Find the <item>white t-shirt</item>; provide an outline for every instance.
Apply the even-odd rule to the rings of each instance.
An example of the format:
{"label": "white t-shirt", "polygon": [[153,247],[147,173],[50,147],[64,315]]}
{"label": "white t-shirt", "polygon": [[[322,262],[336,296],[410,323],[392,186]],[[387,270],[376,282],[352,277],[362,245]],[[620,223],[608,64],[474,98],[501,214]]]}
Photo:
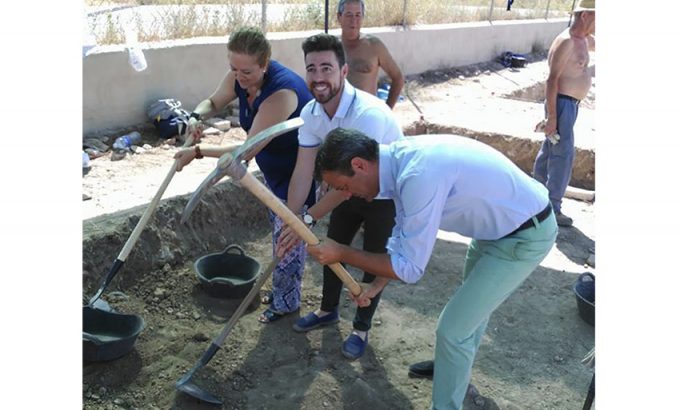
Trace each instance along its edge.
{"label": "white t-shirt", "polygon": [[303,107],[300,116],[304,121],[304,125],[298,130],[298,138],[300,147],[307,148],[313,148],[321,145],[330,131],[339,127],[359,130],[379,143],[386,145],[398,139],[403,138],[403,133],[392,112],[385,102],[370,94],[354,87],[345,79],[339,106],[333,118],[329,118],[323,109],[322,105],[315,100],[311,100]]}

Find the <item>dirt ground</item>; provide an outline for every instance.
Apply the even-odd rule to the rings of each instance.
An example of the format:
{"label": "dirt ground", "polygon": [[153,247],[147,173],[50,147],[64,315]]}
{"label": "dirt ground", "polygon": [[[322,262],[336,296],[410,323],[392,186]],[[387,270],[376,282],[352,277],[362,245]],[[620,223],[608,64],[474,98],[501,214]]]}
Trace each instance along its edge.
{"label": "dirt ground", "polygon": [[[301,311],[265,326],[255,319],[264,306],[252,305],[238,322],[220,351],[192,380],[224,401],[224,409],[428,409],[431,395],[431,380],[408,378],[408,364],[433,357],[434,331],[439,312],[460,283],[467,238],[441,232],[423,279],[415,285],[392,282],[385,291],[374,321],[366,354],[360,360],[348,361],[340,353],[341,342],[350,333],[354,307],[345,295],[341,302],[341,321],[336,325],[300,335],[291,329],[295,319],[319,307],[321,296],[321,267],[311,260],[307,260]],[[527,281],[492,316],[473,367],[472,382],[480,394],[466,398],[466,409],[581,409],[593,372],[579,362],[594,345],[594,329],[579,318],[572,286],[580,272],[597,272],[585,263],[595,248],[594,204],[565,199],[564,212],[574,218],[574,227],[560,229],[556,247]],[[215,408],[176,391],[174,385],[199,359],[241,302],[209,297],[199,285],[192,267],[194,257],[136,273],[135,281],[113,282],[102,298],[117,311],[141,315],[146,325],[129,354],[111,362],[83,363],[83,409],[192,409]],[[83,202],[83,221],[148,203],[168,171],[177,147],[159,142],[151,129],[142,129],[144,140],[153,146],[144,153],[129,155],[119,161],[110,161],[110,153],[92,161],[92,168],[83,179],[83,193],[93,198]],[[537,55],[523,72],[513,72],[494,63],[436,71],[409,79],[409,94],[417,99],[418,109],[406,99],[395,110],[406,128],[424,114],[426,120],[437,116],[437,99],[448,95],[469,98],[502,100],[496,96],[530,87],[545,78],[544,56]],[[266,266],[271,258],[271,234],[264,223],[256,230],[225,222],[217,229],[231,229],[248,255]],[[216,163],[212,160],[196,161],[173,178],[164,198],[192,192]],[[207,137],[205,143],[226,144],[244,139],[243,130],[233,129],[225,134]],[[104,266],[84,283],[83,295],[91,295],[109,266]],[[321,237],[327,228],[325,219],[314,230]],[[174,211],[180,213],[184,203],[177,202]],[[532,110],[541,111],[541,105],[535,101]],[[355,278],[360,278],[359,271],[349,268]],[[494,95],[479,90],[493,88]],[[206,245],[212,253],[222,250]],[[594,93],[588,104],[594,108]],[[592,110],[585,103],[581,110]]]}

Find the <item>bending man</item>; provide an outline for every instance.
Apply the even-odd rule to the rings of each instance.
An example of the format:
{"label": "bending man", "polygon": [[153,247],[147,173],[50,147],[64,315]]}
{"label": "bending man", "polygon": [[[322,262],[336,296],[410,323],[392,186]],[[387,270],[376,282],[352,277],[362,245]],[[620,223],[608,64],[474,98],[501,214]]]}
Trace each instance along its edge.
{"label": "bending man", "polygon": [[326,239],[316,246],[308,246],[308,252],[323,265],[342,261],[380,276],[354,300],[363,307],[392,279],[414,284],[422,277],[434,246],[438,228],[472,238],[466,255],[462,283],[441,312],[436,331],[432,409],[461,409],[470,378],[473,361],[491,313],[527,278],[549,252],[557,237],[557,226],[545,187],[527,175],[497,150],[477,141],[453,135],[434,135],[403,139],[388,146],[382,145],[358,131],[339,128],[330,132],[319,150],[316,161],[316,176],[336,189],[369,201],[379,195],[395,200],[396,224],[387,245],[387,255],[363,251]]}

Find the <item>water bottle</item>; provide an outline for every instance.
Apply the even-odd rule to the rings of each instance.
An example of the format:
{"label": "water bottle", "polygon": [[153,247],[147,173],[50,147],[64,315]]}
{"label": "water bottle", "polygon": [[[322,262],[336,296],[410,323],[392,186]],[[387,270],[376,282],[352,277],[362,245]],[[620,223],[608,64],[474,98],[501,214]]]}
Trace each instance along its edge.
{"label": "water bottle", "polygon": [[137,144],[141,141],[141,135],[138,131],[133,131],[132,133],[118,137],[113,144],[114,150],[121,151],[121,150],[130,151],[130,146]]}
{"label": "water bottle", "polygon": [[387,85],[382,85],[377,91],[377,97],[385,101],[387,100],[389,93],[390,85],[386,84]]}
{"label": "water bottle", "polygon": [[126,45],[128,49],[128,62],[137,72],[141,72],[147,68],[147,63],[143,52],[138,43],[138,37],[136,28],[132,24],[131,22],[127,22],[124,27],[124,32],[126,40]]}
{"label": "water bottle", "polygon": [[129,63],[137,72],[141,72],[147,68],[147,63],[143,51],[138,46],[128,48],[129,56]]}
{"label": "water bottle", "polygon": [[84,151],[82,153],[82,167],[83,169],[88,168],[90,168],[90,158],[88,154]]}

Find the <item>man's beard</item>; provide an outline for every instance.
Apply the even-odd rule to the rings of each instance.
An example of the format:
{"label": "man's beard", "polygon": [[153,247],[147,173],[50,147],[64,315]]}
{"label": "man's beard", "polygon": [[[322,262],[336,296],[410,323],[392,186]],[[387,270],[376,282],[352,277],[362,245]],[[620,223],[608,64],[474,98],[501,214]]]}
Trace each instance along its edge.
{"label": "man's beard", "polygon": [[[321,104],[325,104],[337,95],[341,87],[333,88],[332,83],[326,82],[317,82],[311,84],[309,88],[316,101]],[[314,87],[318,84],[323,84],[327,85],[327,91],[323,91],[328,93],[327,97],[321,98],[319,97]]]}

